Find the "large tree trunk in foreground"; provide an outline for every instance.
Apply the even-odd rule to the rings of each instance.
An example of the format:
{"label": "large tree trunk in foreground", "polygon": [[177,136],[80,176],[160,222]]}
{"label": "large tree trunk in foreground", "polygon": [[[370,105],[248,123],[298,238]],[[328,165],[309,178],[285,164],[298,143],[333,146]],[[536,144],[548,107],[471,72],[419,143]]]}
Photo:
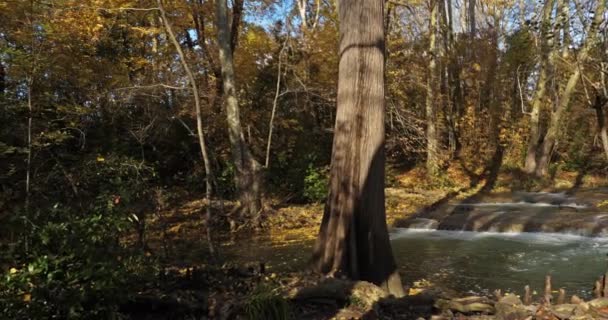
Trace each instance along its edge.
{"label": "large tree trunk in foreground", "polygon": [[245,141],[240,119],[240,114],[236,90],[232,49],[230,31],[228,24],[226,0],[218,0],[216,3],[216,14],[218,33],[219,56],[222,72],[223,89],[225,100],[229,139],[231,144],[233,161],[236,169],[235,183],[239,194],[240,208],[242,214],[250,219],[256,229],[260,225],[261,197],[260,172],[261,166],[253,157]]}
{"label": "large tree trunk in foreground", "polygon": [[341,0],[339,4],[340,30],[340,54],[337,111],[333,145],[329,195],[313,257],[314,266],[321,272],[332,275],[342,274],[354,279],[366,280],[379,285],[396,296],[403,296],[403,290],[390,245],[385,216],[384,169],[385,158],[384,149],[384,48],[383,0],[363,0],[353,1]]}

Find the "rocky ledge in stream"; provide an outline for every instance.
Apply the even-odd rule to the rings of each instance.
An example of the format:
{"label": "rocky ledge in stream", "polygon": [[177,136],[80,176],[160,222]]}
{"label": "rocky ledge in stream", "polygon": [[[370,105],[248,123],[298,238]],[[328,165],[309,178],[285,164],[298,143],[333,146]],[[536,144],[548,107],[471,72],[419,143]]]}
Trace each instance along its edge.
{"label": "rocky ledge in stream", "polygon": [[586,191],[574,196],[564,192],[553,193],[541,192],[517,192],[506,194],[493,194],[465,200],[458,202],[451,201],[430,210],[422,210],[410,218],[397,221],[394,226],[402,228],[450,230],[455,231],[524,232],[537,232],[562,233],[596,237],[608,236],[608,207],[605,200],[608,195],[607,191],[603,189],[595,192]]}

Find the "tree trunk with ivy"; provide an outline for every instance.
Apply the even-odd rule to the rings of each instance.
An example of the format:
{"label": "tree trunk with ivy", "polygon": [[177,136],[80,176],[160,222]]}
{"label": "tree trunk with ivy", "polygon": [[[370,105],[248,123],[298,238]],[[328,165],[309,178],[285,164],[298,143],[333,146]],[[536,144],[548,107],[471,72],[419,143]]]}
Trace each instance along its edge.
{"label": "tree trunk with ivy", "polygon": [[333,144],[329,194],[313,257],[314,265],[319,272],[331,275],[344,275],[352,279],[369,281],[380,286],[390,293],[400,297],[404,294],[389,240],[385,214],[384,173],[385,156],[384,147],[385,134],[384,125],[384,111],[385,103],[384,82],[385,48],[383,14],[384,0],[361,0],[356,2],[341,0],[339,4],[340,32],[340,53],[337,110]]}

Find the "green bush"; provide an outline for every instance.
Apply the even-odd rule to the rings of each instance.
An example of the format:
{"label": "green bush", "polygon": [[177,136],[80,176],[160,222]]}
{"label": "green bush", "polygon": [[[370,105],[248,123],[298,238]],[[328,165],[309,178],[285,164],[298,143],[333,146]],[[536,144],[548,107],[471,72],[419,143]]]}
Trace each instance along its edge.
{"label": "green bush", "polygon": [[328,191],[328,168],[326,167],[317,168],[310,164],[306,172],[304,179],[304,187],[303,194],[306,199],[312,202],[322,202],[327,197]]}
{"label": "green bush", "polygon": [[79,185],[81,192],[78,205],[58,199],[44,206],[34,202],[30,211],[15,212],[16,224],[22,225],[19,231],[19,241],[10,255],[0,257],[9,269],[4,275],[0,275],[0,316],[7,319],[121,319],[119,308],[129,297],[129,293],[136,292],[138,283],[146,283],[141,278],[150,279],[158,272],[153,261],[141,255],[141,251],[133,250],[121,240],[127,233],[132,233],[135,227],[133,216],[149,210],[151,190],[149,183],[155,176],[153,171],[140,162],[126,157],[106,157],[98,156],[80,167]]}
{"label": "green bush", "polygon": [[29,256],[22,262],[10,267],[8,271],[0,280],[0,313],[10,319],[120,319],[119,306],[128,299],[128,289],[131,283],[138,283],[137,279],[152,277],[157,271],[154,264],[145,257],[130,256],[128,251],[117,242],[115,236],[120,227],[109,221],[105,221],[101,215],[93,215],[74,221],[57,223],[51,222],[39,227],[38,235],[31,235]]}

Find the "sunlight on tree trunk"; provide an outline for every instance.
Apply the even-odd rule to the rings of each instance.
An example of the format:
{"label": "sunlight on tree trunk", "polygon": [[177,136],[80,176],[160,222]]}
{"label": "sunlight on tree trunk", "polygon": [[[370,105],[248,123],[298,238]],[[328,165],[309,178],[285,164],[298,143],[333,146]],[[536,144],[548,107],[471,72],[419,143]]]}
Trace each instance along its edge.
{"label": "sunlight on tree trunk", "polygon": [[581,77],[582,70],[589,57],[590,51],[595,47],[598,36],[598,29],[604,19],[604,14],[606,5],[606,1],[598,1],[595,10],[595,16],[587,31],[587,35],[582,48],[578,54],[575,65],[573,66],[574,70],[570,76],[563,92],[560,97],[557,105],[551,114],[549,126],[540,147],[540,154],[535,174],[540,177],[547,175],[552,153],[557,142],[558,135],[563,116],[569,105],[576,87]]}
{"label": "sunlight on tree trunk", "polygon": [[437,75],[437,58],[439,53],[436,41],[437,32],[438,10],[439,5],[436,0],[432,0],[431,3],[429,31],[429,54],[428,75],[426,87],[426,120],[427,128],[426,132],[427,146],[427,158],[426,162],[427,174],[430,177],[437,176],[439,169],[439,143],[437,133],[436,123],[437,119],[436,115]]}
{"label": "sunlight on tree trunk", "polygon": [[547,83],[549,76],[549,71],[551,64],[552,55],[551,42],[550,38],[552,37],[551,30],[551,15],[554,6],[555,0],[547,0],[544,5],[543,10],[543,16],[541,22],[541,32],[540,36],[541,48],[541,66],[536,89],[532,104],[532,110],[530,116],[530,132],[524,168],[525,173],[531,174],[535,172],[537,168],[537,161],[538,145],[540,137],[540,118],[541,106],[544,101],[547,89]]}
{"label": "sunlight on tree trunk", "polygon": [[330,177],[330,190],[318,238],[314,249],[313,260],[317,271],[336,276],[342,273],[352,279],[366,280],[375,283],[396,296],[403,296],[404,292],[391,249],[388,234],[385,213],[384,170],[385,159],[384,144],[385,137],[384,122],[384,65],[385,53],[383,7],[383,0],[362,0],[357,2],[339,1],[340,34],[340,54],[337,110]]}
{"label": "sunlight on tree trunk", "polygon": [[206,208],[206,230],[208,245],[211,254],[215,253],[212,240],[211,231],[211,222],[212,188],[212,180],[213,178],[211,165],[205,141],[202,119],[201,104],[196,79],[187,62],[186,58],[168,20],[161,0],[157,0],[158,7],[161,14],[161,19],[169,37],[178,54],[181,63],[187,75],[191,88],[195,103],[195,108],[196,116],[198,141],[205,168],[206,196],[207,203]]}

